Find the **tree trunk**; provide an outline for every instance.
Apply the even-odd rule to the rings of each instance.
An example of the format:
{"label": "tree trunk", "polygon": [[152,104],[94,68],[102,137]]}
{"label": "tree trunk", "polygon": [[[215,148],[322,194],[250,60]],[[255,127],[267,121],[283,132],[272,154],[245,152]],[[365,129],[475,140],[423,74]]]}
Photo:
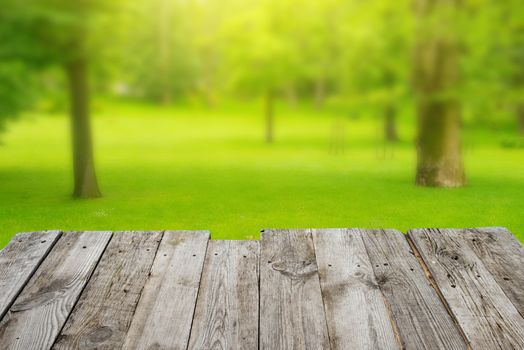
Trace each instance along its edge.
{"label": "tree trunk", "polygon": [[95,198],[101,196],[97,182],[94,164],[90,119],[88,77],[86,60],[80,59],[74,59],[66,65],[66,71],[69,82],[71,113],[71,118],[73,149],[74,177],[74,189],[73,196],[82,198]]}
{"label": "tree trunk", "polygon": [[394,142],[399,140],[397,129],[396,120],[396,110],[394,106],[390,105],[388,105],[385,110],[385,119],[384,126],[385,140],[388,141]]}
{"label": "tree trunk", "polygon": [[266,125],[266,143],[270,144],[273,143],[274,139],[274,96],[273,94],[270,90],[266,95],[265,113]]}
{"label": "tree trunk", "polygon": [[288,103],[288,105],[292,108],[297,108],[298,104],[298,94],[296,89],[294,85],[292,84],[291,84],[287,86],[285,91]]}
{"label": "tree trunk", "polygon": [[[422,28],[417,31],[418,38],[414,54],[414,85],[417,98],[418,128],[418,138],[417,143],[418,159],[416,181],[417,185],[439,187],[459,187],[465,184],[465,175],[462,158],[460,134],[461,105],[458,97],[453,90],[458,86],[459,74],[458,60],[459,56],[459,45],[458,40],[449,34],[441,34],[440,27],[428,26],[428,23],[437,23],[434,17],[441,8],[451,3],[458,9],[459,0],[417,0],[416,9],[419,21],[423,23]],[[442,21],[439,25],[444,26],[447,21]]]}
{"label": "tree trunk", "polygon": [[520,104],[517,108],[518,126],[520,135],[523,135],[524,137],[524,104]]}
{"label": "tree trunk", "polygon": [[172,85],[171,78],[172,80],[171,43],[171,17],[172,15],[171,0],[160,0],[159,7],[159,16],[158,25],[159,55],[160,91],[160,102],[164,105],[168,105],[172,103]]}
{"label": "tree trunk", "polygon": [[319,77],[315,83],[315,96],[314,100],[315,104],[315,108],[319,110],[323,108],[326,94],[326,81],[324,77]]}

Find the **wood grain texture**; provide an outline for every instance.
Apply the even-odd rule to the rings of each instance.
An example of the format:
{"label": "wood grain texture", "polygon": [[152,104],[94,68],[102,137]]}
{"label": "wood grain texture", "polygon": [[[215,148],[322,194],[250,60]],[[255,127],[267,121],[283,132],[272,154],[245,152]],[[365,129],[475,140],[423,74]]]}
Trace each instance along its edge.
{"label": "wood grain texture", "polygon": [[424,271],[416,258],[403,234],[395,230],[361,230],[363,241],[369,256],[374,272],[378,288],[382,291],[388,302],[392,318],[395,322],[400,340],[404,349],[467,349],[466,344],[459,329],[427,278]]}
{"label": "wood grain texture", "polygon": [[466,237],[451,230],[425,229],[418,229],[409,231],[409,236],[420,253],[451,310],[458,321],[471,345],[475,349],[524,349],[524,320],[498,284],[493,276],[468,243]]}
{"label": "wood grain texture", "polygon": [[463,237],[464,239],[483,263],[507,296],[512,302],[522,316],[524,317],[524,248],[507,229],[499,227],[489,227],[491,228],[467,229],[447,229],[447,234],[457,237]]}
{"label": "wood grain texture", "polygon": [[0,250],[0,321],[5,314],[29,279],[33,274],[51,249],[60,235],[60,231],[43,231],[45,232],[23,233],[17,234],[4,249]]}
{"label": "wood grain texture", "polygon": [[322,230],[313,230],[313,238],[328,326],[331,349],[401,349],[396,337],[383,294],[380,290],[374,275],[374,271],[364,245],[361,232],[355,229],[326,229]]}
{"label": "wood grain texture", "polygon": [[129,231],[115,233],[97,267],[56,342],[52,349],[88,349],[109,350],[121,348],[132,320],[133,315],[150,270],[162,236],[162,232]]}
{"label": "wood grain texture", "polygon": [[311,230],[265,230],[261,235],[260,282],[260,348],[265,350],[288,349],[326,349],[330,347],[314,249],[312,239]]}
{"label": "wood grain texture", "polygon": [[0,324],[0,349],[40,350],[50,349],[93,271],[111,237],[111,232],[65,232],[61,237],[14,303]]}
{"label": "wood grain texture", "polygon": [[209,238],[209,231],[166,231],[164,235],[151,270],[151,274],[145,286],[124,344],[124,349],[187,349],[191,325],[197,297],[204,259]]}
{"label": "wood grain texture", "polygon": [[192,329],[189,349],[242,349],[249,350],[258,348],[258,306],[259,302],[258,285],[259,241],[210,241],[208,246]]}

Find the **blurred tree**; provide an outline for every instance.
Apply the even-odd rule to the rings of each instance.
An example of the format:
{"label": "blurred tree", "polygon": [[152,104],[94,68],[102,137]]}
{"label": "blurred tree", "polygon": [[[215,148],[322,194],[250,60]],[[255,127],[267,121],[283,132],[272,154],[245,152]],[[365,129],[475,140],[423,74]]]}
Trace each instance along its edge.
{"label": "blurred tree", "polygon": [[[90,54],[88,42],[88,35],[93,23],[91,19],[102,7],[102,2],[92,1],[71,3],[63,0],[44,0],[19,2],[15,0],[3,0],[2,10],[0,14],[0,36],[4,38],[1,52],[3,61],[13,60],[27,69],[36,70],[52,65],[59,65],[63,67],[68,78],[70,98],[74,169],[74,196],[78,197],[89,198],[100,196],[94,166],[90,120],[88,73]],[[11,115],[21,106],[12,93],[6,93],[12,97],[4,98],[2,102],[11,100]],[[16,70],[11,73],[16,75]]]}
{"label": "blurred tree", "polygon": [[[246,8],[244,12],[237,12],[235,19],[228,22],[223,30],[227,43],[225,58],[227,68],[235,68],[227,71],[229,81],[233,89],[244,94],[253,94],[263,97],[264,101],[265,127],[265,141],[271,144],[274,140],[274,109],[276,97],[288,88],[298,74],[297,70],[300,66],[295,43],[288,41],[283,34],[289,29],[288,13],[294,2],[280,2],[273,0],[262,0],[255,6]],[[286,11],[282,6],[290,6]]]}
{"label": "blurred tree", "polygon": [[376,11],[381,19],[377,27],[377,36],[381,38],[377,44],[375,56],[377,58],[376,67],[380,79],[378,83],[375,87],[375,90],[382,91],[383,98],[379,101],[383,109],[384,127],[384,139],[387,141],[398,141],[399,137],[397,123],[397,117],[401,99],[407,92],[409,52],[411,35],[410,30],[412,30],[410,16],[408,16],[409,6],[408,1],[398,1],[394,3],[388,2],[382,2],[381,6]]}
{"label": "blurred tree", "polygon": [[456,26],[457,14],[461,0],[416,0],[415,12],[418,20],[417,33],[417,39],[414,55],[414,84],[417,101],[418,121],[418,161],[416,179],[417,184],[424,186],[451,187],[457,187],[465,184],[465,175],[462,159],[460,135],[461,111],[460,98],[457,93],[459,81],[459,54],[460,44]]}
{"label": "blurred tree", "polygon": [[118,75],[119,80],[125,84],[132,96],[139,97],[165,105],[170,104],[196,88],[198,77],[198,62],[197,51],[193,38],[198,35],[192,20],[196,20],[197,14],[193,1],[177,0],[138,0],[127,2],[123,9],[126,30],[121,42],[115,44],[121,48],[121,65]]}
{"label": "blurred tree", "polygon": [[360,110],[368,109],[373,111],[377,116],[382,124],[380,137],[387,141],[395,141],[399,139],[397,122],[399,110],[409,99],[409,78],[413,25],[410,1],[402,0],[394,2],[379,0],[372,0],[364,2],[352,2],[350,8],[344,11],[346,15],[336,23],[346,22],[353,24],[341,33],[339,41],[345,43],[339,48],[341,62],[336,67],[338,84],[342,85],[343,93],[352,99]]}
{"label": "blurred tree", "polygon": [[159,76],[161,80],[160,84],[161,96],[161,100],[163,104],[170,104],[172,100],[172,92],[170,87],[172,51],[171,44],[172,34],[171,30],[172,26],[172,0],[159,0],[158,9],[158,14],[157,18],[158,22],[158,38]]}
{"label": "blurred tree", "polygon": [[222,0],[224,1],[211,1],[207,2],[195,1],[189,3],[187,16],[192,18],[191,32],[193,35],[188,36],[192,41],[191,49],[194,50],[195,60],[196,91],[203,99],[206,105],[210,107],[216,106],[219,101],[219,95],[224,91],[224,78],[220,77],[220,67],[222,63],[223,49],[225,44],[221,35],[221,30],[223,23],[231,13],[237,13],[239,6],[249,6],[249,1]]}
{"label": "blurred tree", "polygon": [[517,68],[512,80],[513,89],[519,92],[519,94],[515,102],[515,112],[517,119],[517,125],[518,131],[520,135],[524,136],[524,97],[520,96],[524,93],[524,28],[522,28],[522,36],[518,37],[519,42],[516,41],[514,51],[516,51],[514,56],[515,64]]}
{"label": "blurred tree", "polygon": [[[297,78],[302,84],[311,87],[311,96],[313,104],[316,109],[322,109],[329,94],[336,89],[338,72],[336,66],[341,62],[337,60],[343,48],[344,42],[342,35],[343,28],[340,24],[345,22],[349,3],[338,0],[326,0],[324,1],[303,1],[293,5],[301,8],[301,15],[296,18],[287,39],[291,43],[296,42],[295,48],[298,54],[300,67]],[[287,9],[286,14],[292,9]]]}
{"label": "blurred tree", "polygon": [[513,0],[508,0],[505,4],[506,11],[503,14],[502,21],[507,24],[505,29],[510,31],[510,40],[508,54],[512,68],[512,74],[510,82],[510,88],[515,91],[514,108],[517,119],[518,132],[524,136],[524,15],[522,9],[522,2]]}
{"label": "blurred tree", "polygon": [[524,73],[522,68],[524,60],[524,14],[522,10],[522,1],[516,0],[497,1],[493,0],[476,0],[464,2],[463,7],[460,32],[464,39],[464,45],[467,55],[462,56],[461,65],[465,78],[462,83],[461,97],[464,105],[466,122],[480,126],[488,126],[492,128],[499,128],[508,125],[517,125],[516,131],[519,132],[521,121],[521,105],[524,105]]}
{"label": "blurred tree", "polygon": [[18,116],[20,111],[31,107],[34,101],[37,83],[27,66],[20,61],[14,52],[20,50],[25,44],[18,41],[20,39],[16,29],[2,19],[5,17],[4,11],[0,10],[0,41],[3,45],[0,45],[0,132],[4,131],[7,121]]}
{"label": "blurred tree", "polygon": [[30,107],[34,97],[34,93],[32,88],[35,84],[33,81],[32,77],[24,65],[17,61],[1,60],[0,69],[0,132],[4,131],[7,121],[17,116],[19,111]]}

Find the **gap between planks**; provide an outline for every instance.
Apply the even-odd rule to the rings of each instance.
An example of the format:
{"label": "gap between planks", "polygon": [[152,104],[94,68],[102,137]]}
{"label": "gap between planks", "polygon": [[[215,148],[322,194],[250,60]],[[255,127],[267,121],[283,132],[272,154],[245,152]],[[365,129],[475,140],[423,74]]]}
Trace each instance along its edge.
{"label": "gap between planks", "polygon": [[467,346],[468,350],[472,350],[471,344],[468,339],[458,320],[455,315],[452,311],[448,303],[437,284],[432,275],[427,265],[409,235],[405,234],[405,238],[407,239],[408,243],[413,251],[415,256],[419,262],[425,274],[431,285],[436,292],[442,303],[458,329]]}
{"label": "gap between planks", "polygon": [[[41,264],[46,258],[62,234],[62,231],[44,231],[40,232],[29,232],[17,234],[0,252],[0,289],[2,289],[2,295],[0,295],[0,320],[4,317],[18,296],[33,276]],[[24,264],[19,263],[24,259]]]}

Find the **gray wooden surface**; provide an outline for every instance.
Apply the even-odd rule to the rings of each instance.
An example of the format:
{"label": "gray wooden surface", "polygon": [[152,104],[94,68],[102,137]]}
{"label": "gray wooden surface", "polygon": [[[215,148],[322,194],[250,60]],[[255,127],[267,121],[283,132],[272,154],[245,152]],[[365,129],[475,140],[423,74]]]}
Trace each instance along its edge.
{"label": "gray wooden surface", "polygon": [[183,349],[187,348],[200,280],[210,232],[204,231],[199,232],[185,231],[165,231],[148,280],[145,286],[124,344],[124,349]]}
{"label": "gray wooden surface", "polygon": [[462,236],[494,278],[506,295],[512,302],[522,316],[524,316],[524,248],[507,229],[498,227],[491,228],[447,230],[449,234],[457,236]]}
{"label": "gray wooden surface", "polygon": [[191,337],[189,349],[256,349],[258,345],[258,306],[259,302],[258,285],[259,241],[210,241],[208,247],[191,333]]}
{"label": "gray wooden surface", "polygon": [[476,254],[467,241],[466,236],[457,234],[456,230],[420,229],[410,231],[409,235],[428,267],[438,287],[473,348],[478,349],[524,349],[524,320],[482,261]]}
{"label": "gray wooden surface", "polygon": [[395,331],[389,315],[387,303],[378,286],[372,266],[359,230],[343,229],[325,229],[323,230],[313,230],[314,243],[329,333],[331,349],[399,349],[400,345],[395,335]]}
{"label": "gray wooden surface", "polygon": [[9,310],[0,323],[0,349],[38,350],[51,348],[56,338],[89,278],[111,237],[111,232],[65,232],[61,237]]}
{"label": "gray wooden surface", "polygon": [[261,235],[260,282],[260,348],[265,350],[282,349],[326,349],[330,347],[314,248],[311,232],[307,230],[265,230]]}
{"label": "gray wooden surface", "polygon": [[148,276],[162,236],[162,232],[116,232],[108,246],[106,251],[62,331],[53,349],[105,349],[109,350],[121,348],[134,314],[135,309]]}
{"label": "gray wooden surface", "polygon": [[0,253],[0,338],[0,349],[144,349],[148,350],[195,349],[320,349],[524,349],[524,247],[504,228],[493,227],[476,229],[412,229],[407,236],[395,230],[365,229],[295,229],[264,230],[259,241],[210,241],[208,231],[46,232],[18,234]]}
{"label": "gray wooden surface", "polygon": [[0,253],[0,319],[2,318],[22,289],[51,249],[60,235],[60,231],[43,231],[45,232],[25,233],[21,233],[15,236],[12,240]]}
{"label": "gray wooden surface", "polygon": [[405,349],[465,349],[466,345],[457,327],[436,292],[431,286],[403,234],[395,230],[363,230],[362,235],[378,285],[388,302],[392,316],[395,321],[401,343]]}

